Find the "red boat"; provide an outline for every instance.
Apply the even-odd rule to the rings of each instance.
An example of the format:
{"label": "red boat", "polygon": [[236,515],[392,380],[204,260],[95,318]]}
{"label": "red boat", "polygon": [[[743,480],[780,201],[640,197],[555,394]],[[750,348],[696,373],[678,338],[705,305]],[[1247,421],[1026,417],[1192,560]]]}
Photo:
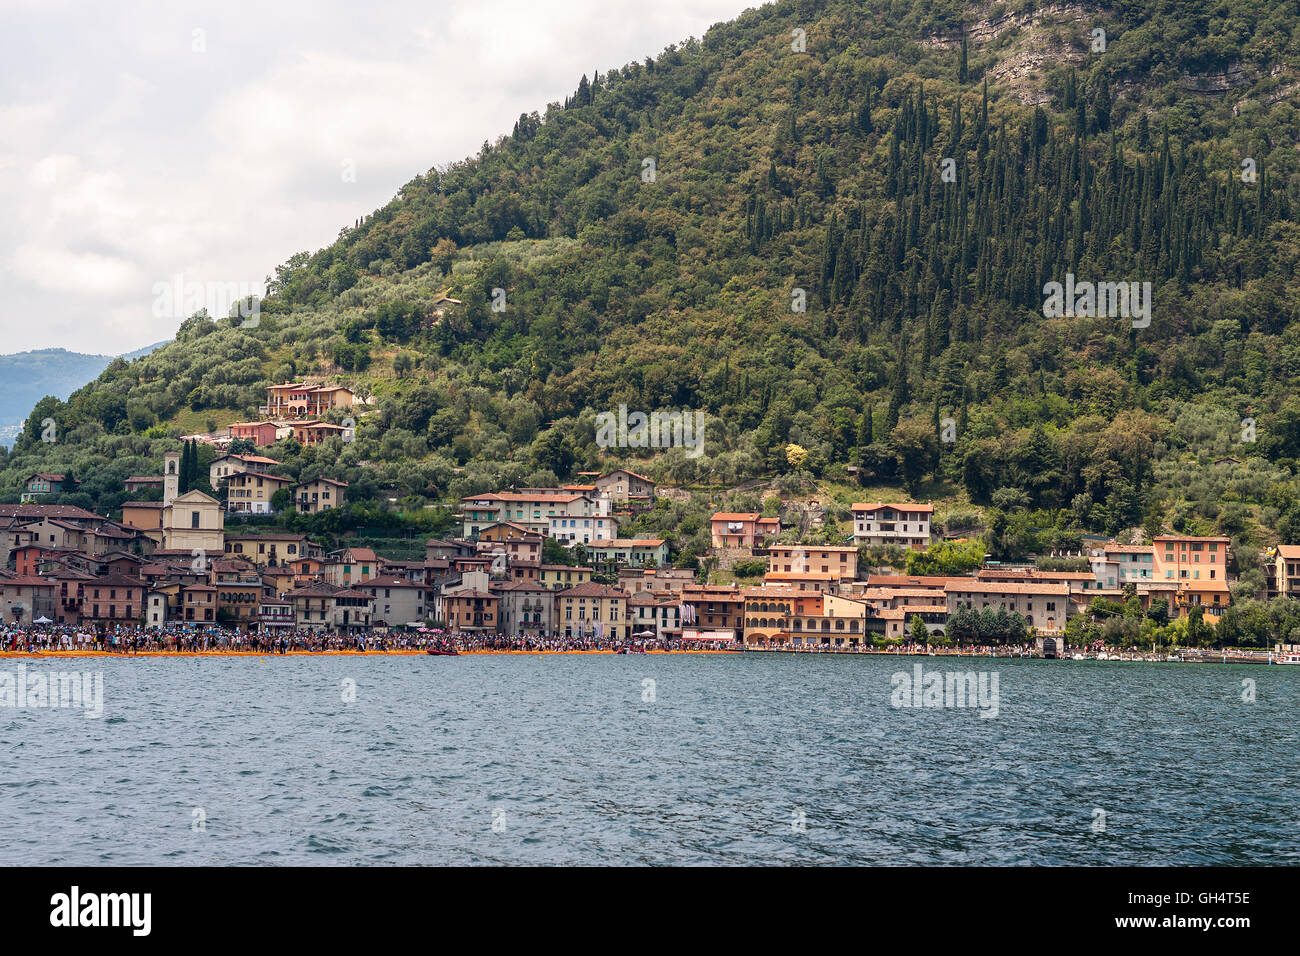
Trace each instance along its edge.
{"label": "red boat", "polygon": [[459,652],[454,649],[427,649],[426,654],[433,656],[459,656]]}

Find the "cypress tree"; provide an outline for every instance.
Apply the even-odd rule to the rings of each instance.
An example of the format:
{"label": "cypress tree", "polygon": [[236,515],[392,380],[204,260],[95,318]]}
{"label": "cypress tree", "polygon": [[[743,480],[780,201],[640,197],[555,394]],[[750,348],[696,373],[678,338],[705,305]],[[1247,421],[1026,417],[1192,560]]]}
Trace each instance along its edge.
{"label": "cypress tree", "polygon": [[859,424],[857,442],[860,447],[864,447],[872,443],[874,439],[873,430],[874,403],[867,401]]}

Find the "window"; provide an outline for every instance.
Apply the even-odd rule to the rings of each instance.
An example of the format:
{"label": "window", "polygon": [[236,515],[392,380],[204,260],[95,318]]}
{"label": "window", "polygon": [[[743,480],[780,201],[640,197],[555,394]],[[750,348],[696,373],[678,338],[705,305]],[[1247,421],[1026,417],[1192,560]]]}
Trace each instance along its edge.
{"label": "window", "polygon": [[199,528],[199,520],[200,516],[198,511],[191,512],[191,528],[195,529]]}

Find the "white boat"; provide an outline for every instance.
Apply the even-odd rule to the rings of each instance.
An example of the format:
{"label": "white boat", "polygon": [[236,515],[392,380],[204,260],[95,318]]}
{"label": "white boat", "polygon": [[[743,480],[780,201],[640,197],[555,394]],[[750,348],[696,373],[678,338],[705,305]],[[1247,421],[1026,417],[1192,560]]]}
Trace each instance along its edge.
{"label": "white boat", "polygon": [[1300,653],[1294,652],[1290,652],[1281,654],[1274,659],[1273,663],[1278,664],[1300,665]]}
{"label": "white boat", "polygon": [[1072,655],[1072,659],[1078,661],[1087,659],[1085,655],[1077,652]]}

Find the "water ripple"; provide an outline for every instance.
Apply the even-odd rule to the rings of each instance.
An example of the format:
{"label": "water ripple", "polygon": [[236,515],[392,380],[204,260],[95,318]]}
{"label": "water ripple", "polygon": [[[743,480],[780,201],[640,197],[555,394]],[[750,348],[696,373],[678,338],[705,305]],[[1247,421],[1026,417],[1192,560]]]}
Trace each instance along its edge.
{"label": "water ripple", "polygon": [[[1286,799],[1294,784],[1300,668],[949,659],[927,669],[995,669],[1000,675],[999,715],[983,720],[974,709],[890,707],[891,675],[914,664],[877,658],[749,656],[327,659],[104,660],[105,720],[88,720],[73,711],[15,710],[0,715],[0,863],[5,864],[719,864],[1297,864],[1300,852]],[[1242,677],[1256,680],[1256,701],[1240,700]],[[343,701],[339,688],[346,677],[356,682],[356,700]],[[654,700],[643,700],[644,678],[654,679]]]}

